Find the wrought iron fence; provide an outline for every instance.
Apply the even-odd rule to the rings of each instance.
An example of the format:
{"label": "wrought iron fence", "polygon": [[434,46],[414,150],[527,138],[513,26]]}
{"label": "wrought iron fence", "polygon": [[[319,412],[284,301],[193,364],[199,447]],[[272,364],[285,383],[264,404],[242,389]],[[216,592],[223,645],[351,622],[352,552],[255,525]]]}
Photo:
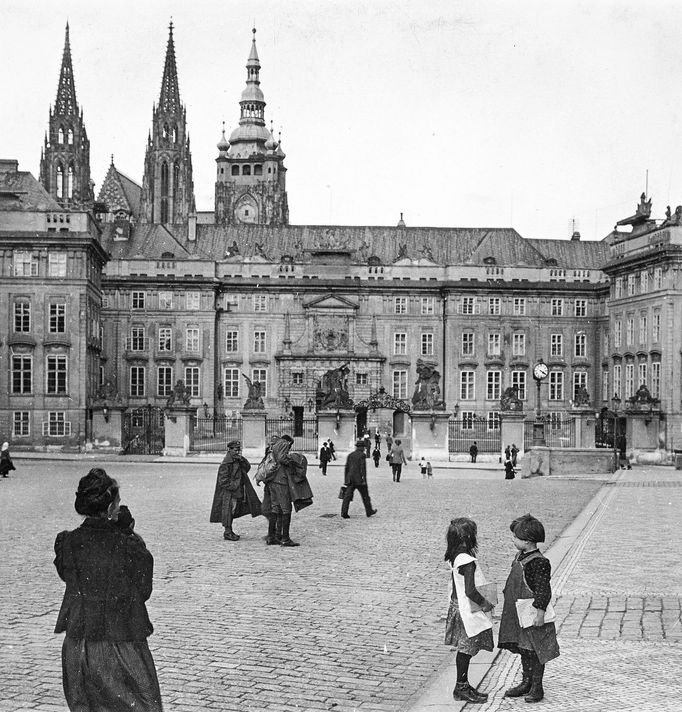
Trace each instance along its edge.
{"label": "wrought iron fence", "polygon": [[192,436],[192,450],[203,452],[227,452],[227,443],[233,440],[242,440],[242,419],[238,417],[217,416],[204,418],[195,417]]}
{"label": "wrought iron fence", "polygon": [[[545,442],[547,447],[559,448],[564,447],[570,448],[575,446],[576,439],[575,434],[575,421],[572,417],[560,415],[558,416],[543,416]],[[528,420],[524,422],[524,449],[527,450],[533,446],[533,420]]]}
{"label": "wrought iron fence", "polygon": [[163,453],[165,443],[164,410],[149,404],[142,407],[124,413],[122,425],[122,453],[126,455],[134,454],[159,455]]}
{"label": "wrought iron fence", "polygon": [[461,419],[452,419],[448,421],[448,447],[450,453],[468,453],[471,446],[475,440],[479,453],[488,452],[500,453],[501,447],[501,432],[498,421],[490,421],[484,417],[476,417]]}
{"label": "wrought iron fence", "polygon": [[267,418],[265,425],[266,436],[287,434],[294,438],[293,450],[297,450],[302,452],[317,453],[318,443],[318,425],[316,417],[301,418],[291,417],[281,417],[277,418]]}

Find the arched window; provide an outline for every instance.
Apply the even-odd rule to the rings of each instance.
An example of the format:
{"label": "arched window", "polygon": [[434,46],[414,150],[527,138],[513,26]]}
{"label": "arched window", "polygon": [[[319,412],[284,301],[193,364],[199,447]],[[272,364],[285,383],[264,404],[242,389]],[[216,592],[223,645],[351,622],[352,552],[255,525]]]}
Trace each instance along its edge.
{"label": "arched window", "polygon": [[262,175],[263,170],[263,166],[260,164],[256,164],[254,167],[254,175]]}
{"label": "arched window", "polygon": [[69,145],[73,145],[74,139],[74,135],[73,131],[70,127],[68,130],[67,136],[67,140]]}
{"label": "arched window", "polygon": [[161,223],[168,223],[168,202],[169,180],[169,169],[168,164],[164,161],[161,165],[160,197],[160,219]]}
{"label": "arched window", "polygon": [[60,145],[64,143],[64,131],[62,127],[60,126],[58,130],[58,144],[60,144]]}
{"label": "arched window", "polygon": [[173,179],[173,196],[176,197],[178,193],[180,177],[180,167],[179,162],[176,161],[174,164]]}
{"label": "arched window", "polygon": [[233,165],[231,168],[231,175],[236,176],[240,175],[239,174],[239,165]]}
{"label": "arched window", "polygon": [[162,135],[163,139],[168,139],[169,135],[169,128],[168,124],[164,124],[162,132]]}
{"label": "arched window", "polygon": [[66,196],[69,200],[73,198],[74,171],[74,170],[73,164],[68,166]]}
{"label": "arched window", "polygon": [[177,143],[177,137],[178,133],[176,125],[175,127],[174,125],[171,131],[171,138],[173,143]]}
{"label": "arched window", "polygon": [[251,175],[251,166],[249,165],[244,165],[242,169],[242,175]]}
{"label": "arched window", "polygon": [[63,186],[64,188],[63,179],[64,181],[63,170],[61,164],[57,164],[56,171],[56,198],[63,198]]}

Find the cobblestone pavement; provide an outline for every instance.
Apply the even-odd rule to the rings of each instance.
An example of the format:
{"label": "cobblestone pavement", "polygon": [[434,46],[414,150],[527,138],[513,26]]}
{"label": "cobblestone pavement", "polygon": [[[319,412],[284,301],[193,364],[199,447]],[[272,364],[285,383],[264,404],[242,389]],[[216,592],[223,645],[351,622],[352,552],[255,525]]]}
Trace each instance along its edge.
{"label": "cobblestone pavement", "polygon": [[[681,620],[682,566],[679,561],[682,548],[682,474],[670,468],[657,467],[624,471],[599,493],[603,503],[566,557],[555,578],[556,607],[561,656],[546,667],[545,702],[554,712],[595,711],[679,712],[682,708],[682,624]],[[518,658],[505,652],[499,655],[483,684],[483,689],[492,691],[489,703],[476,707],[482,712],[516,709],[519,701],[502,698],[503,691],[519,676]]]}
{"label": "cobblestone pavement", "polygon": [[[479,523],[481,562],[495,581],[505,577],[513,553],[507,527],[512,517],[530,510],[546,523],[549,541],[557,536],[595,494],[600,481],[540,479],[507,481],[461,470],[435,473],[434,481],[423,481],[410,463],[401,484],[392,483],[387,466],[370,472],[370,490],[379,515],[367,520],[357,497],[349,521],[339,518],[342,468],[335,464],[324,478],[311,466],[315,504],[293,517],[292,536],[302,544],[293,550],[264,545],[265,519],[240,519],[234,528],[243,536],[240,542],[224,542],[221,527],[207,523],[215,478],[216,464],[139,464],[120,460],[105,467],[121,484],[123,502],[128,504],[155,559],[154,591],[148,608],[156,630],[150,639],[167,712],[208,710],[289,712],[308,710],[387,712],[403,710],[449,655],[442,642],[447,573],[443,560],[445,527],[453,516],[470,515]],[[0,526],[3,544],[0,565],[0,712],[64,711],[60,658],[61,637],[52,633],[64,587],[51,565],[56,532],[80,524],[72,504],[78,480],[94,463],[17,460],[17,473],[0,483]],[[621,487],[619,493],[654,494],[659,491]],[[573,656],[566,654],[551,675],[557,674]],[[567,591],[567,597],[578,600],[578,591]],[[633,548],[633,563],[641,563]]]}

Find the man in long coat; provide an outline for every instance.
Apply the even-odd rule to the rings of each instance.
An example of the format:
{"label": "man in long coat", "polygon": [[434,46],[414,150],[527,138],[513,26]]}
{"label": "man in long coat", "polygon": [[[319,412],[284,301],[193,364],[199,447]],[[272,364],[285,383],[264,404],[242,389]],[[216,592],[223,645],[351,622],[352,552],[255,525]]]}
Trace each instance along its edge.
{"label": "man in long coat", "polygon": [[247,459],[241,455],[241,441],[234,440],[228,443],[228,450],[218,470],[215,490],[210,517],[210,522],[224,524],[224,540],[238,541],[241,537],[232,530],[233,519],[250,513],[254,518],[262,513],[260,501],[248,477],[248,472],[251,466]]}
{"label": "man in long coat", "polygon": [[358,440],[355,445],[356,449],[348,455],[345,466],[344,483],[346,487],[342,504],[341,514],[342,518],[349,518],[348,509],[354,493],[356,489],[360,492],[366,512],[366,516],[370,517],[377,513],[377,509],[373,509],[367,486],[365,444],[364,440]]}

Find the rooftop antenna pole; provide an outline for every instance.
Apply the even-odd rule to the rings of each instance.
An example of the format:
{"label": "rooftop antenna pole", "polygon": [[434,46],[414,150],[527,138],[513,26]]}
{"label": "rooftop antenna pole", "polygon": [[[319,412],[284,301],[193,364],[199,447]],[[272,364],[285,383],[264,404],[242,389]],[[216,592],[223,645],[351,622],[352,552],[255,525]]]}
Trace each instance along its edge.
{"label": "rooftop antenna pole", "polygon": [[648,198],[648,169],[646,169],[645,189],[645,194]]}

